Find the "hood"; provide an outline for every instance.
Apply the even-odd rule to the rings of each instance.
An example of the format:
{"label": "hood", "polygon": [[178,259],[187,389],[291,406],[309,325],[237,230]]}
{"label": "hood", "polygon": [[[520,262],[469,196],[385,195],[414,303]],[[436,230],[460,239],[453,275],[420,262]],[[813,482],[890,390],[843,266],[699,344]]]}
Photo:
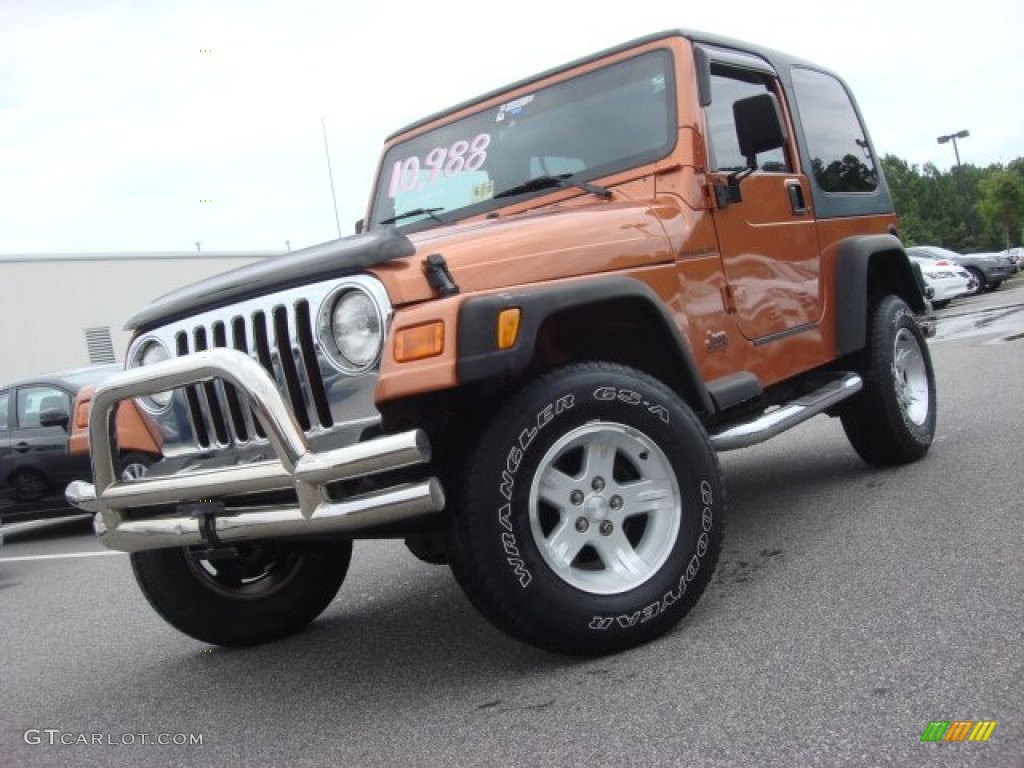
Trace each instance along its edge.
{"label": "hood", "polygon": [[270,257],[257,263],[247,265],[182,288],[157,298],[145,308],[128,319],[125,330],[140,330],[192,314],[230,304],[274,291],[327,279],[411,256],[417,251],[411,241],[392,227],[369,233],[352,236],[303,249]]}
{"label": "hood", "polygon": [[430,229],[409,236],[416,249],[415,257],[381,264],[373,270],[387,285],[392,302],[396,305],[433,298],[434,294],[424,278],[422,262],[428,255],[441,254],[461,292],[466,293],[639,267],[673,261],[675,257],[666,234],[667,219],[680,216],[679,208],[629,201],[613,202],[595,201],[580,205],[554,205],[534,212]]}

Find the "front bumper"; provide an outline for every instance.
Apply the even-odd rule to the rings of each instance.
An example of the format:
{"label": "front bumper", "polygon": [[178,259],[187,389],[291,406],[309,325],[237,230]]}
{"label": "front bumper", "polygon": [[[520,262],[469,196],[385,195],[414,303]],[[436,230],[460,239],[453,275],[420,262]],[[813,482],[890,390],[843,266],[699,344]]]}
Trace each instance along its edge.
{"label": "front bumper", "polygon": [[[115,374],[96,389],[89,426],[95,484],[75,481],[66,488],[69,503],[96,514],[94,525],[100,540],[110,548],[127,552],[167,547],[212,544],[274,537],[356,532],[441,511],[444,507],[444,494],[439,480],[433,477],[341,499],[330,498],[327,485],[429,462],[430,450],[426,434],[417,430],[372,439],[340,448],[315,453],[266,369],[243,352],[222,348],[180,357]],[[254,415],[263,428],[276,459],[131,481],[116,480],[115,453],[111,440],[116,404],[122,400],[218,379],[234,385],[247,399]],[[197,517],[165,510],[185,503],[227,499],[283,490],[295,490],[295,504],[244,506],[244,498],[206,525]]]}

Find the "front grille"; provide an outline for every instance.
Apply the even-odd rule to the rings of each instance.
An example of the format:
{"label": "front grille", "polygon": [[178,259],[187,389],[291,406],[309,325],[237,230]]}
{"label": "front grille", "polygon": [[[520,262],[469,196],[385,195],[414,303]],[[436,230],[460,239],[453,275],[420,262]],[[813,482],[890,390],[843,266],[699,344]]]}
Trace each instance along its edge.
{"label": "front grille", "polygon": [[[174,336],[175,353],[179,356],[215,348],[229,347],[248,354],[255,359],[271,374],[304,431],[330,428],[333,422],[315,349],[311,312],[308,300],[300,299],[291,305],[274,304],[239,315],[225,311],[213,322],[178,329]],[[218,380],[185,388],[185,398],[196,441],[201,446],[241,444],[266,437],[244,397],[230,384]]]}
{"label": "front grille", "polygon": [[[281,290],[269,295],[243,300],[224,308],[208,310],[140,334],[129,349],[128,360],[135,360],[142,345],[157,340],[173,356],[179,357],[216,348],[231,348],[247,354],[269,373],[302,430],[312,438],[330,433],[334,442],[348,442],[381,420],[375,402],[376,371],[348,374],[326,357],[318,331],[321,313],[327,313],[335,298],[350,289],[360,289],[370,295],[380,310],[386,328],[391,316],[390,302],[382,283],[368,275],[354,275]],[[245,394],[221,379],[176,389],[173,408],[155,417],[164,436],[164,454],[180,456],[195,452],[265,442],[266,437]]]}

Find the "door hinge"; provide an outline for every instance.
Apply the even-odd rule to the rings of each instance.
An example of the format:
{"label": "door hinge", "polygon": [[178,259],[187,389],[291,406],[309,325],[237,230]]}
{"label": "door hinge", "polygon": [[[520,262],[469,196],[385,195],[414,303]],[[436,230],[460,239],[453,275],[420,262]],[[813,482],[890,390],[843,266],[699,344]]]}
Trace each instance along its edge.
{"label": "door hinge", "polygon": [[736,306],[734,293],[732,287],[729,285],[724,285],[722,289],[723,302],[725,309],[728,314],[736,314]]}

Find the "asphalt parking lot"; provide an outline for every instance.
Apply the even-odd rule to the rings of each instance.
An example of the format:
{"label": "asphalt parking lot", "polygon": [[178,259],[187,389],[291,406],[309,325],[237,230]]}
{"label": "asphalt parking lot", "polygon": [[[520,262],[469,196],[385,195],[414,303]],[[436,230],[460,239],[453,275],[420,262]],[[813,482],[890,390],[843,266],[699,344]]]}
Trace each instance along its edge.
{"label": "asphalt parking lot", "polygon": [[[8,536],[0,553],[0,607],[4,637],[0,687],[0,766],[226,765],[725,766],[1024,766],[1024,557],[1024,502],[1020,493],[1024,328],[1024,277],[994,293],[957,302],[941,312],[932,349],[939,385],[939,429],[929,457],[909,467],[876,471],[859,462],[835,421],[819,418],[764,445],[722,455],[730,507],[724,549],[713,583],[694,611],[669,636],[626,654],[582,662],[523,647],[494,630],[471,609],[446,569],[415,561],[398,542],[359,542],[348,579],[334,603],[309,630],[282,642],[239,651],[209,647],[179,634],[158,619],[135,587],[126,555],[104,553],[81,519]],[[995,721],[989,740],[982,743],[923,743],[920,738],[931,721]]]}

